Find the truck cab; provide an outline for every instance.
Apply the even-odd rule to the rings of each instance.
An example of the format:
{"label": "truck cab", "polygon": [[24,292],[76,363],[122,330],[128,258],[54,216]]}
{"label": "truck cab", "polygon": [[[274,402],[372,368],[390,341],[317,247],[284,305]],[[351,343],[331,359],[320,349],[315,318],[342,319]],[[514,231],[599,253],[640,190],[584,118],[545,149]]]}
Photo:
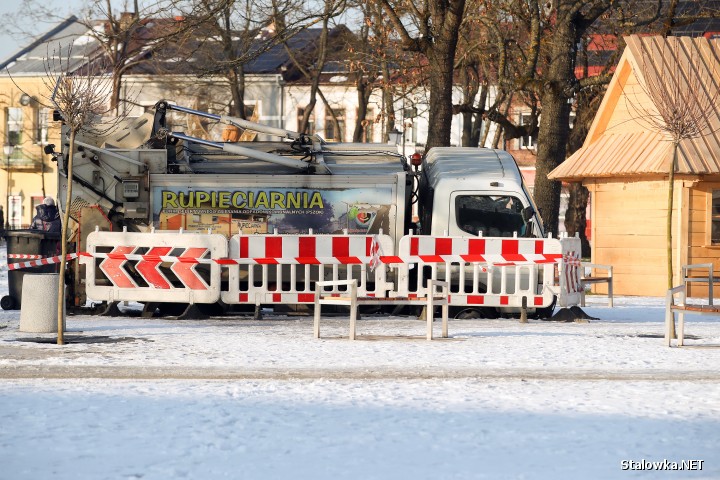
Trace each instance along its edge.
{"label": "truck cab", "polygon": [[419,205],[420,233],[428,235],[505,237],[529,237],[542,238],[544,234],[543,225],[514,158],[503,150],[449,147],[435,147],[424,156],[419,183]]}

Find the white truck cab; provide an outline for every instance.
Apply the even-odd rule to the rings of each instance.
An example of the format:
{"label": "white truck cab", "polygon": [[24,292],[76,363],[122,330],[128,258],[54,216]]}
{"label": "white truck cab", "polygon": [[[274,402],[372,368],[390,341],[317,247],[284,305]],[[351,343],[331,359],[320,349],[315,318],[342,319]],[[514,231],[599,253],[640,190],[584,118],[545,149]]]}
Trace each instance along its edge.
{"label": "white truck cab", "polygon": [[503,237],[529,237],[542,238],[544,234],[542,223],[514,158],[504,150],[449,147],[437,147],[431,149],[424,158],[420,180],[419,213],[421,234],[433,235]]}

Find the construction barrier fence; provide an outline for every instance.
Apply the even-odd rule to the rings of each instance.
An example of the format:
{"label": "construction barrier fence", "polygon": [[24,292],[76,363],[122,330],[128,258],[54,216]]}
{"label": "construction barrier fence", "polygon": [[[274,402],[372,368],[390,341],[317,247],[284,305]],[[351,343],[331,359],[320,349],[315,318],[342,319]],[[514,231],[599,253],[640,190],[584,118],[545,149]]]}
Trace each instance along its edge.
{"label": "construction barrier fence", "polygon": [[[580,240],[576,238],[550,238],[442,237],[408,235],[401,238],[396,252],[393,239],[387,235],[235,235],[228,241],[223,235],[176,231],[128,232],[96,232],[88,236],[87,251],[69,255],[68,260],[77,256],[85,267],[86,292],[89,299],[111,301],[214,303],[220,300],[227,304],[309,304],[314,302],[315,281],[332,282],[357,279],[358,296],[398,298],[425,297],[428,278],[449,284],[448,302],[453,306],[515,308],[543,308],[552,305],[555,300],[563,307],[580,304],[581,298]],[[22,269],[61,260],[53,257],[12,264]]]}

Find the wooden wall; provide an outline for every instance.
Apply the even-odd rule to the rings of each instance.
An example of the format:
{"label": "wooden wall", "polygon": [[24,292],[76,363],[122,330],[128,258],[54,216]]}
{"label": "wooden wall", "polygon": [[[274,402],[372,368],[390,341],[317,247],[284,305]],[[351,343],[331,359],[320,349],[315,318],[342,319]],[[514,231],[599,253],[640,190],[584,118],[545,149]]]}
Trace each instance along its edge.
{"label": "wooden wall", "polygon": [[[715,177],[699,183],[689,190],[689,204],[690,210],[689,214],[688,241],[688,264],[713,263],[715,272],[720,269],[720,245],[712,245],[711,238],[711,210],[712,190],[720,190],[720,178]],[[707,297],[707,287],[696,286],[689,291],[691,296]],[[715,289],[719,292],[713,296],[720,297],[720,284]],[[704,275],[706,271],[704,270],[697,273]]]}
{"label": "wooden wall", "polygon": [[[613,265],[614,293],[621,295],[662,296],[667,292],[666,217],[668,183],[665,181],[649,179],[596,179],[584,182],[592,193],[592,263]],[[598,292],[606,292],[604,285],[598,285]]]}

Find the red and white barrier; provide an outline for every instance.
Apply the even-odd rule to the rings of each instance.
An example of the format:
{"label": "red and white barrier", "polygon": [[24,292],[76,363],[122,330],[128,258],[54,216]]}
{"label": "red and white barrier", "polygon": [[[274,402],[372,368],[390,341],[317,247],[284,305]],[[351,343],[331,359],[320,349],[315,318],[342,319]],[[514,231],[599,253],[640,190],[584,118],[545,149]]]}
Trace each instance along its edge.
{"label": "red and white barrier", "polygon": [[393,242],[390,236],[383,235],[237,235],[230,238],[229,253],[230,258],[221,262],[228,266],[228,290],[222,292],[222,301],[228,304],[250,303],[255,304],[269,304],[274,303],[293,304],[314,302],[314,283],[319,280],[332,281],[358,279],[358,294],[362,296],[383,296],[393,286],[386,281],[386,270],[380,261],[385,252],[392,253]]}
{"label": "red and white barrier", "polygon": [[[217,234],[162,232],[143,233],[133,232],[96,232],[90,234],[87,239],[87,252],[80,255],[81,261],[86,267],[86,291],[89,298],[98,300],[117,301],[128,300],[144,302],[216,303],[220,297],[221,266],[215,260],[227,257],[227,241],[224,236]],[[201,271],[196,267],[206,265]]]}
{"label": "red and white barrier", "polygon": [[567,307],[580,304],[582,300],[582,294],[584,287],[581,279],[582,275],[581,258],[581,242],[579,238],[575,237],[566,237],[560,239],[563,254],[562,259],[558,265],[559,286],[558,303],[561,307]]}
{"label": "red and white barrier", "polygon": [[[530,308],[550,307],[556,295],[561,306],[579,305],[582,286],[580,279],[579,238],[550,239],[407,236],[400,239],[397,255],[394,251],[392,238],[386,235],[235,235],[228,243],[222,235],[168,232],[140,233],[114,232],[95,232],[88,237],[88,252],[80,254],[83,264],[96,266],[87,270],[87,293],[90,298],[109,301],[126,300],[164,302],[212,303],[219,299],[228,304],[314,303],[314,282],[358,279],[358,296],[403,297],[426,296],[425,283],[428,278],[447,282],[450,287],[450,304],[457,306],[479,306],[518,309],[525,303]],[[220,268],[227,269],[227,288],[220,291]],[[196,268],[202,265],[202,273]]]}
{"label": "red and white barrier", "polygon": [[521,308],[524,300],[529,308],[549,307],[554,300],[554,270],[557,263],[562,257],[562,249],[559,241],[551,239],[537,239],[525,238],[404,236],[400,241],[398,255],[402,258],[420,259],[416,263],[417,268],[426,270],[422,276],[413,272],[414,265],[405,264],[399,267],[398,287],[394,295],[401,297],[426,296],[425,278],[447,282],[450,286],[450,304],[456,306],[496,307],[510,309]]}

